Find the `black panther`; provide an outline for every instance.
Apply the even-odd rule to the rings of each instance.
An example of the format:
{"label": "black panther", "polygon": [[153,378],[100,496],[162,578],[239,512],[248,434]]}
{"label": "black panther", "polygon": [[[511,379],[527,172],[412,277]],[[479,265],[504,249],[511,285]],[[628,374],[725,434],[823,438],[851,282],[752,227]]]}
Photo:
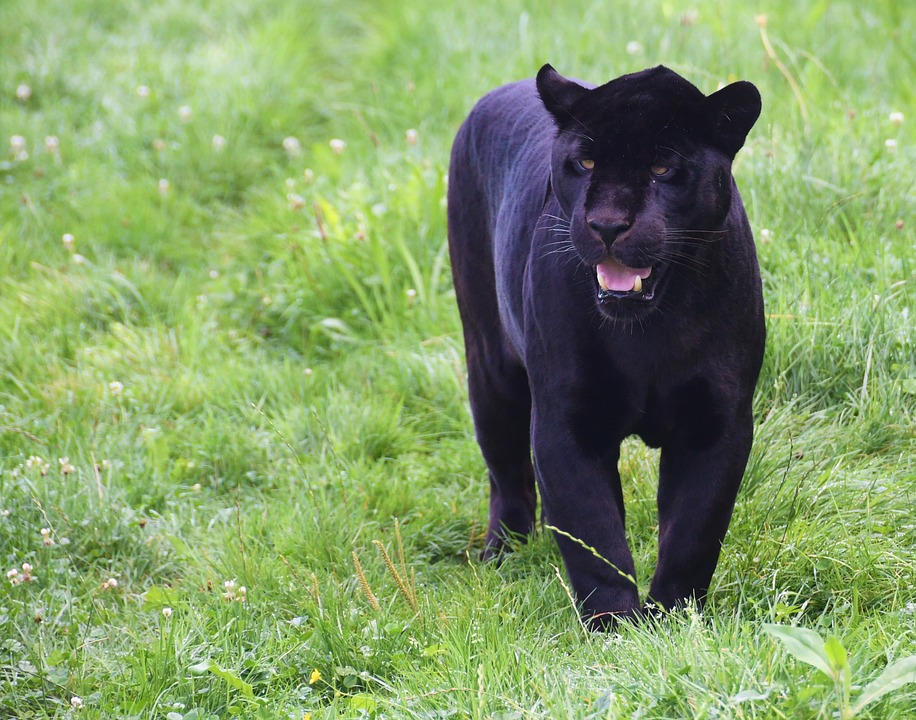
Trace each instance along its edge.
{"label": "black panther", "polygon": [[[453,276],[464,333],[470,401],[478,441],[490,474],[490,510],[485,555],[500,555],[513,535],[528,535],[534,528],[538,493],[545,522],[554,532],[585,621],[598,630],[658,608],[673,609],[692,599],[702,606],[718,559],[752,444],[752,397],[764,353],[765,328],[760,276],[753,237],[730,167],[761,111],[760,94],[750,82],[735,82],[707,96],[676,73],[660,65],[593,87],[563,77],[546,64],[535,78],[496,88],[479,101],[459,130],[451,154],[448,191],[449,246]],[[625,532],[625,516],[618,464],[621,441],[632,434],[660,450],[658,492],[658,562],[646,600],[640,602]]]}

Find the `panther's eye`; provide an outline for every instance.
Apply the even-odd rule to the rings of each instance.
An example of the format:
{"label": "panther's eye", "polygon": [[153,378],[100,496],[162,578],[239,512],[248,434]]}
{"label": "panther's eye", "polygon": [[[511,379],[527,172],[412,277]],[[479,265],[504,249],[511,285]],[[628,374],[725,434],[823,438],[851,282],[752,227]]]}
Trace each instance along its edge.
{"label": "panther's eye", "polygon": [[595,166],[595,162],[591,159],[585,158],[577,161],[578,166],[585,171],[589,171],[593,170]]}
{"label": "panther's eye", "polygon": [[671,172],[671,168],[669,166],[658,164],[654,164],[649,167],[651,175],[658,177],[662,177],[667,175]]}

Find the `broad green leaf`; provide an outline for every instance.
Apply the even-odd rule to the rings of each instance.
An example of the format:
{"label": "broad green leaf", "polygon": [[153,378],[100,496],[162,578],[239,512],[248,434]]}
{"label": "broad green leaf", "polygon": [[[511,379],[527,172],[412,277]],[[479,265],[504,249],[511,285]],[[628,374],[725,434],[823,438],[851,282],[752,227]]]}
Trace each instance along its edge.
{"label": "broad green leaf", "polygon": [[837,671],[844,669],[848,663],[848,657],[847,652],[839,639],[835,636],[830,636],[824,644],[824,649],[831,666]]}
{"label": "broad green leaf", "polygon": [[167,607],[177,605],[179,601],[179,593],[175,590],[169,588],[157,586],[151,586],[143,595],[143,603],[142,607],[144,611],[157,610]]}
{"label": "broad green leaf", "polygon": [[378,703],[374,698],[369,695],[364,693],[354,695],[349,698],[348,703],[351,708],[370,712],[370,713],[375,711]]}
{"label": "broad green leaf", "polygon": [[763,627],[764,631],[780,640],[785,646],[788,652],[799,660],[815,667],[833,680],[837,680],[837,672],[832,666],[826,651],[824,641],[818,633],[810,629],[794,626],[788,626],[772,624],[765,624]]}
{"label": "broad green leaf", "polygon": [[232,687],[236,689],[246,698],[253,698],[253,690],[252,686],[237,676],[230,672],[221,668],[218,664],[211,660],[209,660],[189,667],[189,671],[199,674],[209,672],[226,681]]}
{"label": "broad green leaf", "polygon": [[916,656],[910,656],[889,664],[878,677],[867,685],[852,706],[853,712],[857,714],[867,705],[889,693],[902,687],[907,684],[916,682]]}

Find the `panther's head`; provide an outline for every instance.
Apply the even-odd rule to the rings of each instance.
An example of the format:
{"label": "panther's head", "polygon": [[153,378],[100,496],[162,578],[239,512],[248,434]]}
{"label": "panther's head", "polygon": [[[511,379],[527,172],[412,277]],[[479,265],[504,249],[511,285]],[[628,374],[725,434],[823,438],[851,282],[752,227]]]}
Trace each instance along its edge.
{"label": "panther's head", "polygon": [[587,88],[558,74],[550,65],[543,66],[537,76],[537,92],[558,127],[551,158],[551,186],[569,225],[571,241],[582,262],[594,269],[595,292],[600,309],[610,317],[638,317],[656,308],[674,277],[680,276],[689,283],[702,278],[708,247],[721,232],[732,203],[731,163],[761,111],[760,94],[750,82],[735,82],[708,96],[676,73],[662,66],[618,78],[596,88]]}

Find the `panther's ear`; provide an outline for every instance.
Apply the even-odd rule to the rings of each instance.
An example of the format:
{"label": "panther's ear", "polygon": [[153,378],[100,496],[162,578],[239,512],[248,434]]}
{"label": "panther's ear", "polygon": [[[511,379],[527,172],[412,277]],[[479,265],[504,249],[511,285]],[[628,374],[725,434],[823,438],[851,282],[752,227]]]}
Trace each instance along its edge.
{"label": "panther's ear", "polygon": [[565,124],[571,119],[571,109],[574,103],[588,92],[586,88],[562,76],[549,64],[545,64],[539,71],[536,78],[536,85],[538,93],[545,107],[560,124]]}
{"label": "panther's ear", "polygon": [[706,129],[713,143],[732,158],[741,149],[750,130],[761,113],[761,98],[758,90],[751,82],[739,81],[722,88],[708,97],[704,104],[704,112]]}

